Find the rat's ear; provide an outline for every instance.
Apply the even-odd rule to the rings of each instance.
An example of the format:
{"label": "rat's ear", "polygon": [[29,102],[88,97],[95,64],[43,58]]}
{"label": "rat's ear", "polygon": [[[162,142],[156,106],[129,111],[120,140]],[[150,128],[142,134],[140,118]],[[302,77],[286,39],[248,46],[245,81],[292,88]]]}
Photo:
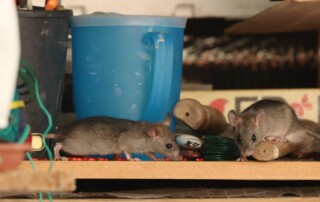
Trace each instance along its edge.
{"label": "rat's ear", "polygon": [[162,134],[162,129],[160,127],[154,126],[152,127],[151,127],[147,130],[147,134],[151,137],[153,138],[158,137],[160,137]]}
{"label": "rat's ear", "polygon": [[254,125],[257,127],[264,121],[266,116],[266,112],[262,109],[260,110],[259,110],[254,120]]}
{"label": "rat's ear", "polygon": [[169,127],[171,123],[172,119],[171,114],[168,112],[166,119],[163,121],[163,124]]}
{"label": "rat's ear", "polygon": [[235,111],[236,110],[230,110],[228,113],[228,118],[229,122],[232,127],[236,127],[238,124],[239,119],[240,119]]}

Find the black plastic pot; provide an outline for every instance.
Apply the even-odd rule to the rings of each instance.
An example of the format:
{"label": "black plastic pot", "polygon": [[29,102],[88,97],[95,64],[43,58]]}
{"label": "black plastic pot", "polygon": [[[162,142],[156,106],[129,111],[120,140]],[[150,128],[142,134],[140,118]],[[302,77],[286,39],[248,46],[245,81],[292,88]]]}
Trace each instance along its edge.
{"label": "black plastic pot", "polygon": [[[66,60],[66,56],[68,41],[69,19],[72,14],[72,10],[62,10],[52,11],[36,10],[30,11],[18,11],[20,28],[21,48],[21,58],[34,67],[34,71],[38,79],[39,85],[40,96],[44,104],[52,116],[53,125],[52,132],[59,128],[63,89]],[[47,118],[37,103],[36,98],[25,107],[26,123],[30,124],[33,132],[43,133],[48,125]],[[22,100],[27,95],[22,95]]]}

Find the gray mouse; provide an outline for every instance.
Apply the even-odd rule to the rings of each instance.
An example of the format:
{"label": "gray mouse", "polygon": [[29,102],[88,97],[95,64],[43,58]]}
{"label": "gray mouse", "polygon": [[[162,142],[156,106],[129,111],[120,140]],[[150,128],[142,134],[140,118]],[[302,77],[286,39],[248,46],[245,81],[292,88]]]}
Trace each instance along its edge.
{"label": "gray mouse", "polygon": [[56,140],[54,151],[55,160],[60,160],[66,158],[60,156],[60,150],[62,150],[69,154],[82,156],[93,155],[119,154],[124,153],[127,160],[140,160],[131,156],[132,153],[144,153],[154,160],[159,160],[154,153],[159,153],[173,160],[182,160],[179,149],[169,128],[171,117],[169,114],[165,121],[161,123],[153,123],[138,121],[134,121],[100,116],[83,119],[68,126],[56,134],[48,134],[46,138]]}
{"label": "gray mouse", "polygon": [[295,144],[300,144],[304,143],[305,139],[310,139],[308,135],[309,135],[320,140],[320,136],[314,132],[308,129],[300,122],[292,108],[287,104],[279,101],[266,99],[258,101],[247,108],[238,115],[233,109],[228,112],[228,119],[230,124],[233,128],[234,133],[233,137],[240,150],[241,154],[240,161],[246,161],[248,156],[251,156],[255,150],[256,145],[262,141],[289,142]]}

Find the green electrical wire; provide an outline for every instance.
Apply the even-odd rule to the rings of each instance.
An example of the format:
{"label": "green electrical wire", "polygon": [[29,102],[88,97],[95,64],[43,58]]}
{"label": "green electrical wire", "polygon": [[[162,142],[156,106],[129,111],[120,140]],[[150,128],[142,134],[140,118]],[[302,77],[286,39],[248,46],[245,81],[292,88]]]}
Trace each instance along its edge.
{"label": "green electrical wire", "polygon": [[27,151],[27,156],[29,160],[34,171],[37,172],[37,169],[35,164],[33,160],[32,161],[32,157],[30,153],[28,152]]}
{"label": "green electrical wire", "polygon": [[[27,151],[27,156],[29,160],[34,171],[37,172],[37,169],[35,164],[30,153],[28,152]],[[46,192],[48,198],[50,202],[53,202],[53,200],[52,196],[50,192]],[[43,202],[43,196],[42,192],[39,192],[39,201],[42,202]]]}
{"label": "green electrical wire", "polygon": [[[28,84],[27,84],[30,88],[30,83],[33,83],[35,95],[37,100],[38,104],[46,116],[48,120],[48,125],[46,129],[42,135],[42,141],[46,150],[47,151],[50,162],[49,168],[49,172],[52,170],[53,166],[53,159],[51,151],[45,141],[45,138],[49,131],[51,130],[52,126],[52,118],[49,112],[43,104],[41,98],[40,98],[38,81],[34,73],[31,71],[32,67],[28,64],[22,59],[21,59],[20,63],[22,67],[20,73],[25,76],[24,77]],[[37,170],[33,160],[30,154],[31,153],[27,153],[27,156],[31,164],[34,171],[37,172]],[[27,132],[29,135],[30,131],[30,127],[29,129],[27,125],[20,141],[23,141],[23,137],[24,139]],[[53,200],[53,199],[50,192],[46,192],[48,198],[50,202],[54,201]],[[44,201],[43,200],[43,195],[41,191],[39,194],[39,198],[40,202]]]}
{"label": "green electrical wire", "polygon": [[[25,82],[29,92],[28,91],[30,100],[28,101],[32,101],[35,97],[34,80],[35,80],[33,76],[27,73],[28,72],[24,69],[26,68],[19,68],[19,77],[23,79],[24,83]],[[22,87],[24,86],[23,84]]]}
{"label": "green electrical wire", "polygon": [[212,161],[224,161],[235,160],[240,156],[240,152],[237,146],[234,142],[234,141],[228,138],[223,137],[215,135],[209,135],[204,137],[204,143],[202,147],[202,151],[203,157],[205,160]]}
{"label": "green electrical wire", "polygon": [[[35,172],[37,172],[37,169],[35,164],[30,153],[28,152],[27,151],[27,156],[29,160],[29,162],[30,162],[32,167]],[[39,194],[39,201],[42,202],[43,202],[43,196],[41,191]]]}
{"label": "green electrical wire", "polygon": [[20,144],[24,143],[28,137],[30,133],[31,128],[29,124],[25,124],[24,132],[23,132],[21,137],[19,141],[17,142]]}
{"label": "green electrical wire", "polygon": [[38,103],[40,107],[43,111],[47,117],[48,121],[48,126],[45,131],[42,135],[42,140],[45,148],[48,154],[50,162],[49,171],[51,171],[53,167],[53,157],[51,151],[45,141],[45,138],[50,130],[51,130],[52,126],[52,118],[50,114],[43,104],[40,97],[38,85],[38,81],[36,79],[35,86],[36,92],[36,96]]}
{"label": "green electrical wire", "polygon": [[52,127],[52,118],[49,112],[46,108],[42,102],[39,91],[39,86],[38,81],[34,73],[30,70],[33,68],[22,59],[21,60],[21,66],[25,68],[20,69],[22,70],[20,71],[29,76],[28,78],[32,78],[33,80],[34,86],[34,90],[37,101],[40,107],[46,116],[48,120],[48,125],[46,129],[42,135],[42,140],[45,148],[48,154],[49,160],[50,160],[49,171],[51,171],[53,167],[53,159],[51,151],[45,141],[45,138]]}
{"label": "green electrical wire", "polygon": [[[26,81],[28,88],[34,87],[34,90],[30,89],[31,99],[34,93],[38,103],[40,107],[47,117],[48,121],[48,126],[43,135],[42,140],[45,148],[48,153],[49,158],[50,162],[49,171],[51,171],[53,166],[53,160],[51,151],[47,145],[45,141],[45,137],[52,128],[52,118],[50,114],[43,104],[40,97],[39,90],[38,81],[35,76],[31,71],[31,67],[25,61],[21,60],[21,67],[19,70],[19,75]],[[10,114],[11,118],[11,122],[9,124],[7,128],[0,130],[0,136],[1,138],[11,142],[16,141],[17,134],[19,133],[19,109],[13,109]],[[21,137],[18,141],[19,145],[25,142],[29,134],[31,129],[29,124],[25,124],[24,130]],[[30,153],[27,151],[27,156],[31,164],[34,171],[37,172],[37,169],[35,164]],[[47,191],[47,196],[50,202],[54,201],[53,200],[51,194]],[[43,200],[43,195],[40,191],[39,196],[40,202],[44,201]],[[17,100],[18,95],[16,91],[14,100]]]}

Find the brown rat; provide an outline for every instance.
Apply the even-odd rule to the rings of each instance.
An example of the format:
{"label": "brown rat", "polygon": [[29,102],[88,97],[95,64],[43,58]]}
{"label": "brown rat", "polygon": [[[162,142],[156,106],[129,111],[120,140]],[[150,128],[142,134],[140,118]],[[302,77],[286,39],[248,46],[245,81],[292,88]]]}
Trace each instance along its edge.
{"label": "brown rat", "polygon": [[319,135],[305,127],[298,119],[293,109],[288,104],[274,100],[260,100],[247,108],[238,115],[233,109],[228,112],[228,119],[231,126],[234,127],[234,139],[241,152],[241,156],[240,160],[246,160],[246,156],[251,156],[255,150],[256,145],[260,142],[265,140],[274,141],[289,142],[295,144],[303,144],[306,139],[310,139],[311,135],[314,138],[320,139]]}
{"label": "brown rat", "polygon": [[131,153],[144,153],[154,160],[158,160],[153,153],[159,153],[173,160],[182,160],[179,149],[169,128],[171,117],[169,114],[167,118],[163,123],[152,123],[135,121],[105,117],[92,117],[81,120],[65,128],[60,132],[56,134],[49,134],[47,138],[57,140],[54,149],[55,159],[57,160],[62,159],[59,152],[62,150],[70,154],[82,156],[100,154],[100,155],[111,154],[117,154],[124,153],[128,160],[140,160],[131,158]]}

